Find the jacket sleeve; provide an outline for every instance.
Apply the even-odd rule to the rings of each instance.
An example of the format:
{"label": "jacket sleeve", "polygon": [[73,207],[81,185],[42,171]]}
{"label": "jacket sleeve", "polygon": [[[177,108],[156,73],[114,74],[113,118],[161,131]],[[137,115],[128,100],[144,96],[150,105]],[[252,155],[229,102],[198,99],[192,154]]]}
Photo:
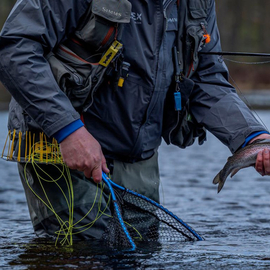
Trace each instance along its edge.
{"label": "jacket sleeve", "polygon": [[[224,62],[220,56],[209,55],[201,54],[198,68],[192,77],[195,83],[194,91],[193,91],[191,99],[191,111],[198,123],[204,126],[231,150],[231,152],[235,152],[245,141],[246,138],[252,133],[267,129],[259,123],[255,118],[252,113],[242,100],[240,99],[235,90],[228,81],[228,71]],[[215,6],[214,0],[212,2],[208,18],[208,23],[207,32],[211,35],[211,39],[210,43],[206,44],[202,51],[221,51],[220,38],[216,21]]]}
{"label": "jacket sleeve", "polygon": [[78,22],[86,10],[91,0],[21,0],[16,3],[5,23],[0,35],[0,79],[11,94],[22,108],[39,126],[48,136],[50,136],[76,120],[79,119],[79,115],[74,109],[66,96],[60,89],[54,78],[49,64],[44,56],[47,53],[51,51],[75,29]]}

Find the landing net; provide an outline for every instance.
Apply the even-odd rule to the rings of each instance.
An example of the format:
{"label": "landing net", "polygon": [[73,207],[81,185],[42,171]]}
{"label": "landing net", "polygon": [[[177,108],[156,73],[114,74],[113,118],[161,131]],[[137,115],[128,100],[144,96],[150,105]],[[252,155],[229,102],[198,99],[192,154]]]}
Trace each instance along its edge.
{"label": "landing net", "polygon": [[[131,190],[126,189],[114,183],[103,173],[103,183],[96,184],[96,193],[93,203],[89,208],[88,212],[78,220],[74,220],[74,194],[72,178],[69,169],[63,162],[59,147],[56,141],[48,142],[43,132],[39,137],[33,134],[27,134],[23,144],[21,141],[23,136],[21,133],[15,134],[10,133],[5,146],[8,150],[6,155],[2,154],[8,160],[17,161],[26,165],[30,163],[36,172],[37,178],[43,194],[38,194],[32,187],[28,180],[27,172],[25,170],[25,177],[28,187],[43,204],[54,214],[59,225],[55,232],[56,238],[56,244],[67,245],[72,245],[74,236],[91,229],[99,219],[105,216],[108,222],[101,238],[107,245],[116,248],[121,248],[136,249],[136,242],[147,241],[145,242],[154,241],[161,243],[172,241],[191,241],[204,239],[199,234],[186,223],[161,205],[146,197]],[[68,218],[64,219],[55,209],[58,205],[54,205],[50,198],[48,191],[43,183],[53,183],[63,197],[66,202],[68,213]],[[58,171],[57,176],[50,175],[39,166],[41,164],[51,164],[56,166]],[[85,222],[85,218],[93,211],[96,213],[90,222]],[[63,180],[66,184],[66,189],[58,183]]]}

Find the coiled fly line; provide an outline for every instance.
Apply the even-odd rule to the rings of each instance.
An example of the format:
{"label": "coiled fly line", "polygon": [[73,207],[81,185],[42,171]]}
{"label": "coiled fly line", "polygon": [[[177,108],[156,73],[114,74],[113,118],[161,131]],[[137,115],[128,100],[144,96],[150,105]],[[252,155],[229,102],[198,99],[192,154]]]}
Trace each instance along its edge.
{"label": "coiled fly line", "polygon": [[[109,194],[105,205],[102,209],[102,202],[105,198],[103,194],[105,186],[103,182],[96,184],[96,189],[94,199],[91,204],[88,211],[78,221],[74,222],[74,192],[72,179],[70,170],[63,161],[58,143],[53,138],[52,142],[48,142],[47,137],[42,133],[37,137],[35,133],[27,132],[25,133],[24,144],[22,142],[22,132],[14,130],[13,133],[9,131],[1,157],[7,160],[16,161],[24,164],[24,178],[29,189],[51,212],[56,218],[59,225],[59,229],[55,233],[56,236],[55,245],[73,245],[73,236],[84,232],[92,227],[98,219],[104,215],[110,218],[114,218],[105,211],[109,209],[111,201],[111,194]],[[64,221],[57,212],[47,193],[44,183],[53,183],[59,191],[65,202],[68,210],[68,219]],[[35,191],[31,185],[27,172],[27,164],[31,164],[42,191],[44,198]],[[51,175],[41,167],[42,164],[49,164],[55,168],[58,174],[56,175]],[[130,224],[124,221],[125,225],[137,233],[135,238],[141,240],[142,237],[137,229]],[[96,213],[92,221],[82,225],[87,216],[95,209]],[[59,183],[60,179],[65,182],[67,192],[65,192]]]}

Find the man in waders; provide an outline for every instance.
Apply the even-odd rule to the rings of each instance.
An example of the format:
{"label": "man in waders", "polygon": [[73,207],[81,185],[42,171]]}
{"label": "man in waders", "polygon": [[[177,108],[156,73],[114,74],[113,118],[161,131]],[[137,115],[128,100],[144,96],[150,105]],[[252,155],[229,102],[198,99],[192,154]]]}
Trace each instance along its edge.
{"label": "man in waders", "polygon": [[[96,202],[96,184],[102,180],[102,172],[111,173],[113,181],[159,202],[159,176],[157,151],[162,139],[183,148],[192,144],[197,137],[201,144],[205,139],[205,129],[212,133],[233,152],[257,138],[270,138],[269,134],[240,99],[228,81],[228,69],[218,56],[199,53],[222,51],[216,21],[214,0],[158,0],[154,1],[138,0],[21,0],[16,3],[5,23],[0,35],[0,79],[12,95],[10,106],[8,127],[11,144],[7,158],[18,162],[19,171],[26,195],[32,222],[37,235],[54,235],[60,228],[58,217],[67,221],[70,213],[62,192],[68,194],[61,166],[49,155],[58,151],[58,142],[63,160],[70,169],[74,200],[73,223],[80,222],[81,226],[96,222],[75,235],[78,239],[101,238],[110,214],[109,209]],[[256,169],[262,175],[270,174],[269,150],[258,153]],[[106,215],[96,216],[100,208],[106,209]],[[38,154],[38,167],[30,160],[35,160]],[[50,201],[53,210],[44,205]],[[41,182],[47,193],[46,197],[42,191]],[[41,181],[50,175],[50,181]],[[57,179],[57,188],[53,180]]]}

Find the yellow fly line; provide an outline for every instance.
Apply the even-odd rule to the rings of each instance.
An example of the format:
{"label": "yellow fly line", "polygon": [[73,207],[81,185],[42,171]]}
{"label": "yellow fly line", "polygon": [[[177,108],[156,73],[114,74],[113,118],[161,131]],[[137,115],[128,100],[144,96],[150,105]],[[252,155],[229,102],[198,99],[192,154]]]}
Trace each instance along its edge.
{"label": "yellow fly line", "polygon": [[[26,169],[26,165],[24,172],[26,182],[29,188],[42,203],[54,214],[56,218],[59,223],[59,230],[55,232],[56,236],[57,236],[55,244],[57,244],[61,238],[60,243],[62,245],[73,245],[73,240],[72,235],[80,233],[92,227],[93,225],[104,213],[109,204],[109,199],[104,209],[101,209],[101,204],[100,202],[102,198],[101,195],[98,199],[98,190],[100,187],[102,191],[105,184],[97,184],[97,187],[94,201],[88,212],[80,220],[75,223],[73,222],[74,206],[74,193],[73,188],[72,181],[69,169],[65,164],[61,164],[64,166],[58,166],[54,164],[59,171],[59,177],[54,178],[41,168],[39,163],[35,162],[33,158],[29,163],[31,163],[37,176],[39,183],[45,197],[46,201],[41,198],[34,190],[30,184],[27,176]],[[45,182],[49,182],[54,183],[61,193],[66,203],[68,210],[69,216],[68,220],[63,220],[57,213],[47,194],[47,192],[43,184]],[[82,222],[92,210],[95,205],[98,205],[98,210],[96,216],[92,222],[80,226],[80,222]],[[67,187],[68,192],[66,194],[58,183],[59,179],[64,179]],[[45,176],[40,175],[39,171],[41,171]]]}
{"label": "yellow fly line", "polygon": [[48,140],[47,136],[42,132],[38,133],[29,131],[26,131],[24,134],[20,131],[12,130],[14,131],[9,131],[5,142],[1,157],[7,160],[11,161],[15,161],[24,163],[27,162],[34,161],[38,163],[59,164],[63,164],[62,156],[61,155],[59,145],[56,140],[57,139]]}
{"label": "yellow fly line", "polygon": [[[73,242],[73,235],[81,233],[91,228],[99,218],[103,215],[110,217],[106,212],[110,204],[111,196],[109,195],[107,202],[103,209],[102,208],[103,193],[105,185],[104,183],[97,184],[96,190],[93,202],[88,211],[82,218],[74,223],[73,219],[74,211],[74,193],[72,180],[69,168],[64,164],[59,145],[55,139],[49,140],[43,132],[37,133],[32,133],[28,130],[23,135],[21,131],[14,130],[12,133],[10,130],[6,139],[1,157],[9,161],[16,161],[21,163],[25,163],[24,172],[24,177],[29,188],[33,193],[55,216],[59,224],[59,230],[55,232],[56,236],[55,244],[66,245],[72,246]],[[55,185],[60,191],[66,203],[69,215],[68,220],[64,220],[57,214],[44,186],[44,182],[54,183]],[[30,183],[27,174],[27,164],[31,164],[35,172],[45,199],[42,199],[40,195],[35,192]],[[50,164],[54,166],[60,174],[56,178],[43,170],[40,164]],[[87,224],[81,225],[82,222],[97,205],[98,210],[94,219]],[[67,192],[65,193],[57,181],[63,178],[67,188]],[[125,222],[127,226],[133,229],[138,234],[138,240],[142,238],[139,232],[132,225]]]}

